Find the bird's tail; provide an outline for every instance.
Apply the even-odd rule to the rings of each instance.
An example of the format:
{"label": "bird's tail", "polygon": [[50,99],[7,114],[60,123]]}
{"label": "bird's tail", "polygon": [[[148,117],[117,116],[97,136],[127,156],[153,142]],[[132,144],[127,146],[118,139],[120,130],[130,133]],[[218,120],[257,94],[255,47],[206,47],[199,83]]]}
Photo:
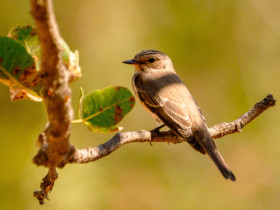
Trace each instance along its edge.
{"label": "bird's tail", "polygon": [[229,179],[233,181],[236,181],[236,178],[232,171],[229,168],[221,155],[218,150],[213,148],[214,149],[210,149],[210,151],[207,151],[207,153],[213,161],[221,173],[224,177],[225,179]]}

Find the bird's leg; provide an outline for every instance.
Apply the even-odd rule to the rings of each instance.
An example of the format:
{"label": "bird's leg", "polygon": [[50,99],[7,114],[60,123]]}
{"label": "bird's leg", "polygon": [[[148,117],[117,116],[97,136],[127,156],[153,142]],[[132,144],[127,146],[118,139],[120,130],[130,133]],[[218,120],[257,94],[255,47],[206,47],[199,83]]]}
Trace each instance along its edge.
{"label": "bird's leg", "polygon": [[159,130],[166,126],[164,123],[163,125],[159,126],[149,132],[152,132],[157,133],[160,137],[161,134]]}
{"label": "bird's leg", "polygon": [[[162,128],[166,126],[164,123],[163,125],[161,125],[150,131],[151,133],[155,133],[159,136],[162,136],[164,141],[164,137],[161,135],[160,130]],[[150,145],[153,145],[151,143],[150,141]]]}
{"label": "bird's leg", "polygon": [[164,123],[163,125],[161,125],[150,131],[150,132],[154,132],[158,134],[158,135],[162,135],[160,133],[160,129],[166,126]]}

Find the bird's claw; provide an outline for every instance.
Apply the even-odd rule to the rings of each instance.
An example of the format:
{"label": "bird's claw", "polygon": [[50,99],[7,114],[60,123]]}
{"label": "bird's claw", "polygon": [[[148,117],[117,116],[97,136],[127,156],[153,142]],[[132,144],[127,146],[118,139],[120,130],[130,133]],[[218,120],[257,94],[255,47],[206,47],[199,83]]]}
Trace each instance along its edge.
{"label": "bird's claw", "polygon": [[[149,132],[154,133],[156,133],[158,136],[163,137],[163,141],[164,141],[164,137],[162,135],[160,131],[160,129],[166,126],[164,123],[163,125],[159,126]],[[153,145],[151,143],[150,141],[150,145]]]}

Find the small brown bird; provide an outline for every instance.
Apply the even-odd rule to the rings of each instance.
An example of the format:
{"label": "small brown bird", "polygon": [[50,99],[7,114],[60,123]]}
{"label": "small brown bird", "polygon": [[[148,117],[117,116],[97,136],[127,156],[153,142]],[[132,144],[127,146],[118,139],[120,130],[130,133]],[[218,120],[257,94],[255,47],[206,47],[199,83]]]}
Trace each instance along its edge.
{"label": "small brown bird", "polygon": [[158,127],[160,128],[166,125],[177,135],[183,138],[196,150],[204,154],[208,154],[225,178],[234,181],[237,179],[229,168],[220,154],[213,140],[210,135],[204,118],[198,106],[190,92],[177,75],[173,67],[171,59],[165,54],[159,51],[153,50],[145,50],[135,55],[134,59],[124,61],[125,64],[133,64],[135,68],[135,74],[133,75],[132,82],[133,89],[135,94],[141,102],[152,114],[157,120],[163,123],[163,126]]}

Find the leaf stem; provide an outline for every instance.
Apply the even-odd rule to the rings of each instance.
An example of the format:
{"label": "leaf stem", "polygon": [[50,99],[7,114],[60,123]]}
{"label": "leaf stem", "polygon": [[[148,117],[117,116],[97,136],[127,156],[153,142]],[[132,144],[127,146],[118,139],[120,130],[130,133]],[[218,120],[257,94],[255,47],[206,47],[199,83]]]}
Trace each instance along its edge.
{"label": "leaf stem", "polygon": [[82,119],[75,119],[77,120],[72,120],[71,124],[72,123],[82,123],[86,120]]}
{"label": "leaf stem", "polygon": [[81,109],[82,105],[83,104],[81,104],[83,100],[84,96],[84,92],[82,87],[80,87],[80,93],[78,107],[78,117],[81,118],[82,114],[81,115],[82,111]]}

